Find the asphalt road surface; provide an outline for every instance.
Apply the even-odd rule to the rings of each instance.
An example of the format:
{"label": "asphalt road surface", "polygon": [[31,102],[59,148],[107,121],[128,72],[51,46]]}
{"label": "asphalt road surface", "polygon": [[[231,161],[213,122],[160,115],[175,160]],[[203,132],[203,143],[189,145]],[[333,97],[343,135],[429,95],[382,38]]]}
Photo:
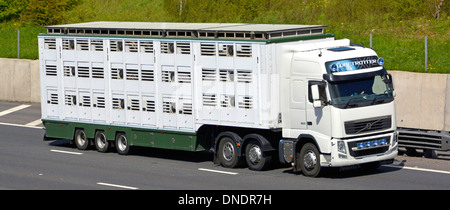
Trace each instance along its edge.
{"label": "asphalt road surface", "polygon": [[217,166],[212,163],[212,154],[202,152],[196,153],[146,148],[135,148],[133,155],[121,156],[114,152],[104,154],[94,150],[80,151],[67,140],[46,142],[42,140],[44,133],[40,119],[40,104],[23,104],[0,102],[0,189],[79,190],[112,190],[116,189],[141,190],[323,190],[372,190],[385,189],[450,190],[450,153],[438,152],[438,159],[429,159],[421,157],[407,157],[400,154],[396,159],[394,164],[381,167],[375,171],[365,171],[357,167],[343,169],[338,173],[334,173],[318,178],[309,178],[297,173],[293,173],[291,167],[275,167],[267,171],[259,172],[250,170],[246,168],[232,169]]}

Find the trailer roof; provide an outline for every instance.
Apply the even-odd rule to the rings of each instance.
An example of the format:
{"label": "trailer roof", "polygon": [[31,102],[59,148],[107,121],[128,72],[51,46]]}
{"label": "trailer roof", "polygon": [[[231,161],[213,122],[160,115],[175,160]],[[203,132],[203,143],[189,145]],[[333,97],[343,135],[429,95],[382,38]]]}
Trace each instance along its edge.
{"label": "trailer roof", "polygon": [[60,25],[46,26],[47,34],[100,35],[143,36],[160,37],[173,37],[196,38],[227,39],[267,39],[293,37],[310,35],[323,34],[326,26],[322,25],[299,25],[277,24],[261,24],[239,23],[185,23],[163,22],[125,22],[103,21],[93,22]]}

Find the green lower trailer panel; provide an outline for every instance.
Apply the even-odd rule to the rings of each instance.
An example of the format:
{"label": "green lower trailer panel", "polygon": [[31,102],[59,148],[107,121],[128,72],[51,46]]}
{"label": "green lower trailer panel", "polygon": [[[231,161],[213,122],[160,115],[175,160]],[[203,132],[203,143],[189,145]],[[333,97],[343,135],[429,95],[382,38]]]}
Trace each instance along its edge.
{"label": "green lower trailer panel", "polygon": [[51,120],[42,119],[46,132],[46,137],[50,139],[73,139],[74,135],[76,129],[84,129],[85,132],[88,138],[93,139],[96,131],[102,130],[106,133],[106,138],[110,141],[114,141],[115,137],[117,133],[125,133],[127,138],[130,142],[130,145],[135,146],[152,147],[157,148],[183,150],[188,151],[202,151],[206,149],[205,146],[209,144],[200,140],[201,138],[197,138],[197,133],[193,132],[174,131],[166,130],[151,129],[114,125],[97,124],[91,123],[74,122]]}

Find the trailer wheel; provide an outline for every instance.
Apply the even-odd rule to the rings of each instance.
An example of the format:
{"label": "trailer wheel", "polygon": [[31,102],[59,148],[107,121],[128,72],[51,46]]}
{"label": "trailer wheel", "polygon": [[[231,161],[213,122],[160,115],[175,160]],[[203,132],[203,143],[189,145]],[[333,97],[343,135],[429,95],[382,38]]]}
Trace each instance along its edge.
{"label": "trailer wheel", "polygon": [[122,155],[126,155],[129,154],[130,150],[130,146],[125,134],[123,133],[119,133],[116,135],[115,142],[115,146],[118,153],[118,154]]}
{"label": "trailer wheel", "polygon": [[238,160],[238,151],[236,143],[230,138],[228,137],[223,137],[220,142],[219,144],[218,155],[221,163],[223,167],[233,168],[237,166]]}
{"label": "trailer wheel", "polygon": [[96,131],[94,138],[94,143],[96,148],[98,152],[100,152],[104,153],[108,151],[110,147],[110,143],[109,142],[106,138],[104,131]]}
{"label": "trailer wheel", "polygon": [[314,144],[310,143],[307,143],[301,148],[300,152],[297,156],[297,162],[300,166],[301,170],[305,176],[312,177],[317,177],[319,174],[321,170],[320,161],[320,154],[317,148]]}
{"label": "trailer wheel", "polygon": [[262,148],[259,142],[255,140],[250,140],[246,147],[246,156],[246,161],[250,169],[253,170],[261,171],[267,168],[270,164],[272,157],[273,156],[264,156],[263,153]]}
{"label": "trailer wheel", "polygon": [[75,132],[74,140],[76,145],[79,150],[86,150],[88,147],[90,143],[88,139],[84,130],[82,129],[77,129]]}

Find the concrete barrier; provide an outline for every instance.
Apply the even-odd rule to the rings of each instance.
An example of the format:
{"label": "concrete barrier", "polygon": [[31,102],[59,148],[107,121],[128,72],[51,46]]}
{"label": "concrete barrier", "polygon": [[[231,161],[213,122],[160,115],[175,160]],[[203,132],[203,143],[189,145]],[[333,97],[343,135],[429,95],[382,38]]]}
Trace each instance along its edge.
{"label": "concrete barrier", "polygon": [[394,79],[395,88],[397,95],[395,99],[396,103],[397,126],[402,127],[435,130],[443,131],[442,130],[450,131],[450,74],[432,74],[408,72],[396,71],[390,71]]}
{"label": "concrete barrier", "polygon": [[447,74],[447,80],[446,95],[445,111],[444,116],[445,114],[445,121],[444,130],[446,131],[450,131],[450,74]]}
{"label": "concrete barrier", "polygon": [[[397,123],[398,127],[403,127],[445,131],[450,131],[450,74],[432,74],[396,71],[388,71],[393,75],[397,96],[395,99],[396,103]],[[0,79],[3,79],[0,83],[0,100],[5,101],[40,103],[39,60],[11,59],[0,58]]]}
{"label": "concrete barrier", "polygon": [[16,59],[12,59],[0,58],[0,80],[2,80],[0,83],[0,100],[3,101],[24,102],[33,103],[40,103],[40,90],[39,67],[39,60]]}

